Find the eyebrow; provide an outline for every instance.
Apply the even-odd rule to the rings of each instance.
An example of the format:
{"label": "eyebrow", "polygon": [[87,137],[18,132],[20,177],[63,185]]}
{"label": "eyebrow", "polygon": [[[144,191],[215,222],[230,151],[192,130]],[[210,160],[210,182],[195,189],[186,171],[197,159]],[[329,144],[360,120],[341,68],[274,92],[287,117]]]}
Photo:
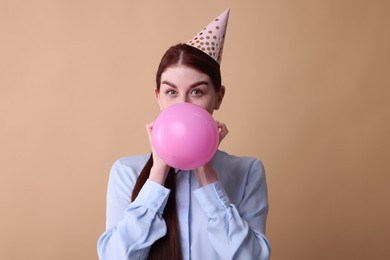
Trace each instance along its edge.
{"label": "eyebrow", "polygon": [[[208,87],[209,83],[206,81],[198,81],[200,82],[196,82],[190,85],[190,88],[194,88],[201,85],[207,85]],[[177,88],[178,87],[174,84],[168,81],[163,80],[161,84],[164,84],[169,86],[173,88]]]}

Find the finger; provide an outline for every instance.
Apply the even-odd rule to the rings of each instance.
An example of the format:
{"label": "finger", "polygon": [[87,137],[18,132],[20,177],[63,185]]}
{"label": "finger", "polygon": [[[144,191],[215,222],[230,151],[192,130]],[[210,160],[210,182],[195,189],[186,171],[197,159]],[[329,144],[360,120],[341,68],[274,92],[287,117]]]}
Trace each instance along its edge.
{"label": "finger", "polygon": [[151,142],[152,131],[154,122],[152,122],[147,124],[146,123],[146,128],[149,140]]}
{"label": "finger", "polygon": [[220,142],[225,138],[229,131],[228,130],[225,124],[223,123],[218,122],[217,124],[219,136],[219,142]]}
{"label": "finger", "polygon": [[220,124],[220,128],[219,126],[220,132],[219,130],[220,135],[222,138],[222,139],[227,135],[229,131],[226,126],[225,124]]}
{"label": "finger", "polygon": [[153,146],[152,137],[152,133],[154,122],[153,122],[146,124],[146,129],[148,134],[150,146],[151,147],[153,159],[154,165],[161,164],[167,165],[160,159],[160,158],[155,151],[154,147]]}
{"label": "finger", "polygon": [[219,123],[217,124],[218,130],[219,132],[223,131],[221,132],[226,132],[227,131],[228,133],[228,130],[225,124],[223,123]]}

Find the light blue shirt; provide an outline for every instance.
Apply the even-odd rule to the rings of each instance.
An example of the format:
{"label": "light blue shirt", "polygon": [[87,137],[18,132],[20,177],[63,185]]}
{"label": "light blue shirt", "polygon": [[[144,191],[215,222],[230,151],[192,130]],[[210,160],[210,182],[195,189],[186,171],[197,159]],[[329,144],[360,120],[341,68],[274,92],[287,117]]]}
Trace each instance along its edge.
{"label": "light blue shirt", "polygon": [[[270,245],[265,236],[265,229],[268,210],[267,189],[264,167],[260,161],[254,158],[233,156],[218,150],[212,162],[218,176],[217,182],[201,187],[193,171],[184,171],[180,170],[176,172],[176,196],[183,260],[222,259],[246,260],[257,259],[263,260],[270,258]],[[167,228],[162,214],[171,190],[148,179],[134,202],[130,201],[132,190],[139,174],[147,162],[149,155],[139,156],[125,157],[115,162],[110,172],[107,195],[106,230],[98,240],[98,252],[100,260],[125,260],[146,259],[151,245],[157,240],[166,234]]]}

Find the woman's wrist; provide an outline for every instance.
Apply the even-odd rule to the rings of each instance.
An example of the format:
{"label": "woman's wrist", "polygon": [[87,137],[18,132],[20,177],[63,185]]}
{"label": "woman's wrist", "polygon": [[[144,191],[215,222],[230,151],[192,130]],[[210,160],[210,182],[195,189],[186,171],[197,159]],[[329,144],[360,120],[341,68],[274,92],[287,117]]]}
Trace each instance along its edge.
{"label": "woman's wrist", "polygon": [[170,167],[167,165],[153,165],[150,172],[149,179],[155,182],[161,184],[159,185],[164,185],[169,172]]}
{"label": "woman's wrist", "polygon": [[200,167],[197,169],[195,169],[195,174],[201,186],[203,186],[216,182],[218,179],[216,171],[214,169],[211,164],[207,164],[207,165]]}

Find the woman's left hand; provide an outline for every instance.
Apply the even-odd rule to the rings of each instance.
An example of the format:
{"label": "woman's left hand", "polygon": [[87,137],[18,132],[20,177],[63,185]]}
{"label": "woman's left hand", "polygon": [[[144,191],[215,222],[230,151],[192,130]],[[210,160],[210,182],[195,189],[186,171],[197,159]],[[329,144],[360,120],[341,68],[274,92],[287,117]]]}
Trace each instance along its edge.
{"label": "woman's left hand", "polygon": [[228,130],[225,124],[223,123],[218,122],[220,121],[216,121],[217,127],[218,127],[219,139],[219,144],[221,143],[224,138],[225,138],[229,131]]}
{"label": "woman's left hand", "polygon": [[[208,163],[194,170],[196,176],[198,180],[201,185],[202,186],[213,183],[214,182],[218,180],[217,174],[215,170],[212,165],[211,161],[208,162]],[[225,124],[218,121],[216,121],[217,127],[218,127],[219,139],[219,145],[228,133],[229,132]]]}

